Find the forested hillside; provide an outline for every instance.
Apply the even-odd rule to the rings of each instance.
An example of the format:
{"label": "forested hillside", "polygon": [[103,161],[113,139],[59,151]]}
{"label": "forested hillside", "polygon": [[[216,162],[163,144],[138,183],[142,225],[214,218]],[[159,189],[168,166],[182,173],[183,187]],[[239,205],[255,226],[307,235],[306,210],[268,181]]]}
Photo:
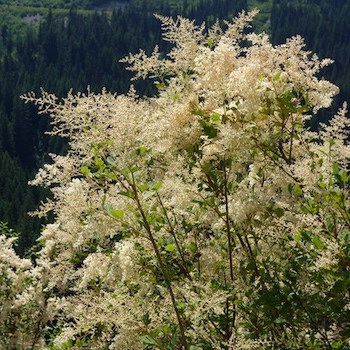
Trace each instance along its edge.
{"label": "forested hillside", "polygon": [[350,23],[349,19],[350,13],[350,0],[344,0],[340,1],[332,0],[323,1],[315,0],[295,0],[291,1],[287,0],[274,0],[271,15],[271,25],[272,41],[276,44],[282,43],[287,38],[297,34],[302,36],[305,40],[306,48],[316,53],[320,58],[331,58],[335,61],[334,64],[327,68],[322,73],[328,79],[340,87],[340,93],[335,102],[335,106],[339,106],[345,100],[350,102]]}

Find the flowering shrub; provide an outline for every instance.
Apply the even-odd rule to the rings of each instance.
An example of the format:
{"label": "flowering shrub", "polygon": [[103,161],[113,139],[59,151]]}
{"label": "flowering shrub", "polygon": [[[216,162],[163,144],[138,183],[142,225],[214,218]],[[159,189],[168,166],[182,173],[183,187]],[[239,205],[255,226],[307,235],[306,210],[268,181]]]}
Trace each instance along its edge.
{"label": "flowering shrub", "polygon": [[40,283],[36,277],[42,277],[40,273],[34,269],[29,259],[22,259],[17,256],[13,248],[13,245],[16,238],[13,231],[4,223],[0,222],[0,348],[4,350],[31,349],[35,346],[41,344],[41,328],[46,322],[45,316],[46,312],[46,307],[42,303],[45,299],[41,293]]}
{"label": "flowering shrub", "polygon": [[163,350],[260,349],[349,349],[350,288],[350,224],[348,159],[350,155],[347,140],[350,123],[346,116],[346,106],[317,133],[308,130],[305,124],[318,110],[329,106],[338,88],[318,76],[321,68],[331,63],[303,50],[303,40],[296,36],[280,46],[271,46],[266,35],[246,34],[244,30],[255,14],[249,13],[236,18],[224,31],[216,25],[207,31],[184,18],[173,19],[160,17],[164,31],[164,38],[175,45],[165,59],[156,49],[149,57],[142,51],[124,59],[137,78],[153,78],[160,94],[152,98],[140,98],[132,88],[127,96],[117,96],[104,91],[99,94],[70,94],[60,103],[55,96],[43,91],[41,98],[30,94],[23,97],[25,101],[37,103],[42,113],[50,114],[54,124],[53,134],[69,138],[70,150],[66,156],[52,155],[53,163],[42,168],[31,184],[50,186],[54,199],[42,205],[39,215],[54,211],[56,221],[42,232],[41,240],[44,245],[37,264],[45,273],[46,304],[51,318],[45,343],[49,349],[159,349]]}

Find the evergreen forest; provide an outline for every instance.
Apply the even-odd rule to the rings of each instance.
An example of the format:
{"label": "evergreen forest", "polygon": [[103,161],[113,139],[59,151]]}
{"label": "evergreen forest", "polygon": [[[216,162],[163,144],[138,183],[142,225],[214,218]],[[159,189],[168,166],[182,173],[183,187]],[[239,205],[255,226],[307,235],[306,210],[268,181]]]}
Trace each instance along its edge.
{"label": "evergreen forest", "polygon": [[[127,93],[129,86],[130,74],[119,60],[130,52],[134,53],[143,47],[148,55],[157,42],[162,53],[168,51],[167,43],[162,42],[159,21],[152,13],[174,16],[181,15],[194,19],[199,23],[205,21],[209,24],[231,18],[241,11],[257,7],[262,9],[255,22],[256,30],[266,30],[274,44],[279,44],[289,37],[298,34],[305,38],[306,47],[316,53],[322,58],[329,57],[335,60],[334,64],[322,71],[325,77],[340,87],[341,92],[332,108],[336,110],[344,100],[350,100],[350,25],[348,20],[350,12],[350,0],[339,1],[321,0],[282,0],[264,1],[228,0],[172,1],[168,0],[156,1],[127,0],[115,2],[97,1],[4,1],[0,2],[0,219],[20,234],[17,250],[23,255],[35,242],[45,221],[30,217],[27,213],[36,209],[42,199],[49,194],[44,190],[27,184],[42,165],[50,160],[48,153],[64,153],[68,146],[61,140],[43,134],[50,129],[47,118],[38,117],[35,106],[23,104],[19,96],[30,91],[38,92],[42,88],[63,97],[71,88],[74,92],[90,90],[98,93],[102,89],[117,93]],[[136,81],[137,92],[147,95],[155,94],[155,89],[151,82]],[[320,118],[311,122],[313,128],[317,128]],[[319,115],[323,121],[329,113]]]}

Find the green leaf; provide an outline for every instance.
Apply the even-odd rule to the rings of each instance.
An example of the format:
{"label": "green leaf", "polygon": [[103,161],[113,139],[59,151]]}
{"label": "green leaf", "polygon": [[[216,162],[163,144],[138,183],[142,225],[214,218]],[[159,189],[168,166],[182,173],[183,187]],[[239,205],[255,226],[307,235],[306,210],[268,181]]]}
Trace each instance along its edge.
{"label": "green leaf", "polygon": [[278,81],[280,79],[281,75],[282,72],[280,71],[274,76],[273,80],[276,81]]}
{"label": "green leaf", "polygon": [[322,241],[321,240],[318,236],[314,235],[312,238],[312,242],[317,249],[320,249],[324,247],[322,246],[324,246]]}
{"label": "green leaf", "polygon": [[73,341],[74,340],[70,339],[68,341],[61,345],[63,349],[68,349],[72,347],[73,347]]}
{"label": "green leaf", "polygon": [[293,239],[298,242],[300,242],[302,238],[302,236],[300,232],[298,232],[294,234]]}
{"label": "green leaf", "polygon": [[276,215],[280,218],[283,216],[285,211],[283,210],[285,209],[280,208],[276,208],[274,211]]}
{"label": "green leaf", "polygon": [[81,170],[81,174],[85,176],[86,176],[90,173],[90,169],[86,166],[82,166],[80,172]]}
{"label": "green leaf", "polygon": [[201,121],[201,125],[204,133],[209,137],[207,138],[213,138],[217,136],[218,130],[214,127],[212,123],[204,121]]}
{"label": "green leaf", "polygon": [[158,191],[161,187],[162,183],[161,182],[157,182],[151,185],[151,189],[155,192],[159,192]]}
{"label": "green leaf", "polygon": [[151,337],[147,335],[146,336],[142,336],[141,339],[144,344],[149,345],[156,345],[156,341]]}
{"label": "green leaf", "polygon": [[138,155],[142,155],[146,153],[147,152],[147,148],[143,146],[142,146],[136,149],[137,156]]}
{"label": "green leaf", "polygon": [[104,197],[102,204],[102,206],[105,212],[110,213],[111,209],[112,211],[112,206],[110,204],[106,203],[105,202],[106,199]]}
{"label": "green leaf", "polygon": [[333,174],[339,174],[340,169],[339,166],[335,163],[333,163],[332,166]]}
{"label": "green leaf", "polygon": [[339,341],[336,341],[332,343],[332,348],[335,349],[341,349],[342,345],[343,344]]}
{"label": "green leaf", "polygon": [[120,195],[125,196],[132,199],[135,199],[135,196],[133,192],[131,191],[126,191],[124,192],[119,192]]}
{"label": "green leaf", "polygon": [[301,196],[303,195],[303,191],[299,184],[295,184],[292,189],[292,193],[297,196]]}
{"label": "green leaf", "polygon": [[341,169],[339,173],[342,183],[345,184],[349,181],[349,178],[346,171],[342,170]]}
{"label": "green leaf", "polygon": [[197,250],[197,245],[193,242],[191,242],[188,247],[191,252],[196,252]]}
{"label": "green leaf", "polygon": [[159,90],[165,90],[167,86],[166,85],[165,83],[161,82],[155,82],[156,88]]}
{"label": "green leaf", "polygon": [[[211,38],[210,37],[207,41],[207,44],[209,48],[211,48],[215,46],[215,41]],[[191,348],[189,349],[191,350]]]}
{"label": "green leaf", "polygon": [[142,319],[144,324],[147,326],[151,323],[151,319],[149,313],[147,312],[143,315]]}
{"label": "green leaf", "polygon": [[110,209],[109,214],[112,216],[117,219],[118,219],[122,220],[124,217],[124,211],[122,210],[111,210]]}
{"label": "green leaf", "polygon": [[287,320],[283,317],[281,316],[277,318],[274,320],[274,323],[279,324],[283,324],[287,323]]}
{"label": "green leaf", "polygon": [[321,181],[318,183],[318,184],[320,188],[325,189],[327,189],[327,184],[325,182]]}
{"label": "green leaf", "polygon": [[115,167],[116,167],[116,163],[114,159],[110,157],[107,157],[107,162],[110,166]]}
{"label": "green leaf", "polygon": [[104,161],[102,159],[95,157],[94,161],[95,159],[95,165],[98,167],[102,167],[104,165]]}
{"label": "green leaf", "polygon": [[221,115],[217,113],[214,113],[210,115],[210,119],[214,122],[219,122],[221,119]]}
{"label": "green leaf", "polygon": [[87,345],[86,339],[84,338],[80,339],[77,339],[75,343],[75,345],[79,347],[83,347]]}
{"label": "green leaf", "polygon": [[111,172],[108,173],[108,178],[114,181],[118,181],[118,179],[117,175]]}
{"label": "green leaf", "polygon": [[165,250],[169,252],[174,252],[176,248],[174,244],[169,244],[165,246]]}
{"label": "green leaf", "polygon": [[312,240],[310,232],[303,230],[301,233],[301,235],[302,239],[306,242],[312,242]]}
{"label": "green leaf", "polygon": [[346,233],[345,231],[344,238],[344,252],[346,256],[350,259],[350,233],[348,230]]}
{"label": "green leaf", "polygon": [[204,173],[209,175],[211,172],[213,168],[211,164],[209,162],[204,164],[203,163],[201,170],[202,168],[202,170]]}
{"label": "green leaf", "polygon": [[144,192],[148,190],[149,188],[150,187],[146,184],[140,184],[139,186],[138,184],[138,189],[142,192]]}
{"label": "green leaf", "polygon": [[123,168],[120,172],[125,178],[129,179],[131,174],[134,174],[140,170],[140,168],[136,166],[130,166],[132,167],[127,167]]}
{"label": "green leaf", "polygon": [[197,115],[203,117],[205,116],[205,111],[204,111],[200,109],[194,109],[193,111],[192,109],[192,114]]}
{"label": "green leaf", "polygon": [[176,307],[179,311],[183,312],[186,308],[186,304],[182,302],[178,302],[176,303]]}

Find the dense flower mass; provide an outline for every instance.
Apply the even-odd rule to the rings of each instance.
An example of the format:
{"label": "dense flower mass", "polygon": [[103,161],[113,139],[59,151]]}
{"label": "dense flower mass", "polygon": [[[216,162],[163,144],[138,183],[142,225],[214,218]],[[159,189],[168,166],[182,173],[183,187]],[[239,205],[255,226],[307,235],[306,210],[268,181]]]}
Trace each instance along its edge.
{"label": "dense flower mass", "polygon": [[13,249],[13,245],[16,238],[9,236],[13,233],[4,223],[0,222],[0,348],[5,350],[10,349],[28,349],[31,345],[43,346],[41,334],[41,329],[47,321],[47,316],[43,286],[40,280],[43,276],[43,271],[39,268],[34,268],[30,260],[19,258]]}
{"label": "dense flower mass", "polygon": [[165,58],[156,50],[148,57],[143,51],[124,59],[137,78],[153,78],[159,92],[154,98],[140,98],[132,88],[127,96],[117,96],[106,92],[69,95],[61,102],[43,90],[41,98],[30,94],[23,96],[25,101],[37,103],[42,113],[50,114],[54,127],[52,133],[69,138],[70,149],[66,156],[52,155],[53,163],[43,167],[31,184],[51,187],[53,199],[43,204],[37,214],[55,213],[55,223],[47,226],[40,237],[41,247],[34,271],[42,277],[34,286],[45,301],[45,315],[39,321],[32,349],[198,350],[237,349],[347,349],[350,345],[350,267],[349,148],[347,142],[350,123],[346,116],[346,106],[319,132],[311,132],[305,124],[318,110],[330,106],[338,88],[320,77],[320,69],[331,63],[303,50],[303,39],[295,36],[279,47],[271,45],[266,35],[245,34],[255,13],[243,13],[223,30],[216,24],[208,30],[186,19],[160,17],[164,31],[164,39],[173,43],[173,48]]}

